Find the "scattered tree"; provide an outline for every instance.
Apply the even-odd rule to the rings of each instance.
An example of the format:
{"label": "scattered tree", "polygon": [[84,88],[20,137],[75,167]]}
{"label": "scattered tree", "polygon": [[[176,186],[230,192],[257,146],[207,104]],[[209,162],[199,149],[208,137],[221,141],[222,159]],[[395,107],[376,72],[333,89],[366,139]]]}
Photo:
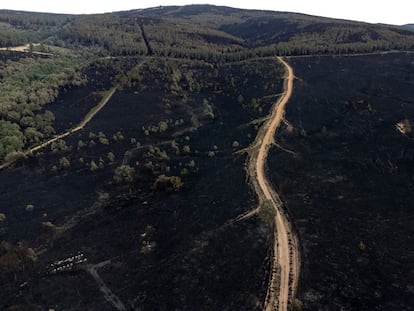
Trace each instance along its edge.
{"label": "scattered tree", "polygon": [[4,159],[5,162],[13,162],[13,163],[18,161],[26,159],[28,157],[24,154],[26,153],[14,151],[6,155],[6,157]]}
{"label": "scattered tree", "polygon": [[104,145],[109,145],[109,140],[105,137],[99,137],[99,142]]}
{"label": "scattered tree", "polygon": [[185,175],[189,174],[189,170],[186,168],[182,168],[180,173],[182,174],[180,175]]}
{"label": "scattered tree", "polygon": [[154,184],[154,188],[157,190],[170,191],[178,191],[183,185],[183,183],[180,176],[172,176],[160,175],[157,179]]}
{"label": "scattered tree", "polygon": [[94,172],[94,171],[98,170],[99,167],[98,166],[94,160],[91,160],[89,167],[90,167],[90,171]]}
{"label": "scattered tree", "polygon": [[268,227],[273,228],[273,227],[275,223],[275,210],[269,200],[266,200],[262,202],[259,207],[259,216],[260,218]]}
{"label": "scattered tree", "polygon": [[362,241],[360,241],[360,243],[358,245],[359,250],[362,252],[366,250],[366,244]]}
{"label": "scattered tree", "polygon": [[406,118],[406,119],[403,120],[396,124],[396,130],[403,134],[404,135],[408,135],[410,134],[412,129],[410,120]]}
{"label": "scattered tree", "polygon": [[59,165],[61,169],[66,169],[70,168],[71,164],[69,160],[65,157],[62,157],[59,161]]}
{"label": "scattered tree", "polygon": [[164,121],[160,121],[158,125],[159,131],[161,133],[165,132],[168,128],[168,123]]}
{"label": "scattered tree", "polygon": [[134,180],[135,174],[135,169],[132,167],[128,165],[121,165],[115,169],[113,178],[115,182],[120,183],[126,183],[131,182]]}
{"label": "scattered tree", "polygon": [[107,157],[108,161],[112,163],[113,162],[115,161],[115,157],[114,153],[110,152],[108,152]]}
{"label": "scattered tree", "polygon": [[183,152],[189,153],[191,149],[190,148],[188,145],[184,145],[186,146],[183,146]]}
{"label": "scattered tree", "polygon": [[303,309],[303,305],[302,301],[296,298],[295,298],[291,304],[289,308],[289,311],[302,311]]}
{"label": "scattered tree", "polygon": [[174,150],[176,155],[178,155],[180,152],[179,146],[178,145],[174,139],[171,144],[172,149]]}
{"label": "scattered tree", "polygon": [[78,141],[78,145],[77,149],[79,150],[87,146],[88,145],[81,140]]}
{"label": "scattered tree", "polygon": [[23,134],[20,129],[19,125],[12,123],[8,121],[0,120],[0,162],[5,158],[5,156],[13,152],[21,151],[24,145],[23,138]]}
{"label": "scattered tree", "polygon": [[122,141],[124,138],[123,134],[119,131],[117,133],[113,135],[113,140],[117,142],[120,141]]}
{"label": "scattered tree", "polygon": [[232,147],[235,148],[239,147],[240,145],[238,141],[234,141],[232,144]]}

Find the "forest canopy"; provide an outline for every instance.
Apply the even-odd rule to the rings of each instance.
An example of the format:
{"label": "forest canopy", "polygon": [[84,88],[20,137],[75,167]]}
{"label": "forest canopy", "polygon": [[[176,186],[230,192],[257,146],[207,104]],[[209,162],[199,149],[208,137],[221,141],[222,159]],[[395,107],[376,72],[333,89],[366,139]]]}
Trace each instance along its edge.
{"label": "forest canopy", "polygon": [[[0,88],[0,119],[2,123],[0,130],[1,143],[0,162],[8,153],[23,150],[55,134],[53,113],[47,110],[47,105],[55,101],[60,93],[69,88],[86,84],[85,70],[93,63],[101,63],[113,76],[110,80],[122,87],[139,84],[145,77],[141,72],[141,67],[136,65],[138,58],[144,55],[222,63],[279,55],[307,55],[361,53],[396,50],[410,51],[414,49],[414,32],[410,28],[387,25],[377,25],[290,13],[263,11],[252,11],[204,5],[194,5],[181,7],[167,7],[92,15],[70,15],[20,12],[0,10]],[[174,79],[165,83],[179,96],[181,78],[177,70],[172,70],[171,75]],[[28,53],[17,54],[7,50],[16,45],[25,45]],[[201,88],[189,77],[185,77],[192,89]],[[210,108],[205,105],[206,115],[214,116]],[[257,108],[258,104],[252,101],[249,105]]]}

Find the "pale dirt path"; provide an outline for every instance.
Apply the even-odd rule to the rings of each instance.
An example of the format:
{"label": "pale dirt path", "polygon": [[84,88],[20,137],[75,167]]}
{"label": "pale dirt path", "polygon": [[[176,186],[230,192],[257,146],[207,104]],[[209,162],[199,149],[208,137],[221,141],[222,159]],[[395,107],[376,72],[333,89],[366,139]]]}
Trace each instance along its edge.
{"label": "pale dirt path", "polygon": [[[27,45],[16,46],[10,47],[6,47],[0,48],[1,51],[7,51],[24,52],[29,52],[30,50],[30,44],[25,44]],[[35,46],[34,44],[33,46]]]}
{"label": "pale dirt path", "polygon": [[[31,155],[32,153],[44,148],[56,141],[64,138],[74,133],[79,131],[85,127],[93,118],[109,101],[112,97],[116,91],[116,87],[113,87],[108,93],[95,107],[91,109],[88,113],[80,122],[77,126],[62,133],[42,143],[23,152],[24,155],[27,156]],[[0,170],[8,167],[12,165],[16,161],[10,161],[0,165]]]}
{"label": "pale dirt path", "polygon": [[285,107],[292,93],[294,76],[293,70],[282,58],[278,57],[278,60],[285,66],[287,73],[287,77],[285,77],[284,92],[274,106],[270,117],[260,129],[255,140],[252,144],[253,148],[250,152],[249,158],[247,166],[249,176],[261,204],[266,201],[272,205],[275,211],[274,242],[274,252],[271,273],[264,308],[266,311],[271,310],[287,310],[289,304],[295,297],[299,273],[299,253],[297,241],[288,219],[284,213],[282,203],[278,195],[272,188],[266,176],[264,168],[269,150],[270,146],[274,143],[274,137],[277,129],[284,118],[285,111]]}
{"label": "pale dirt path", "polygon": [[[30,53],[39,55],[52,56],[54,55],[51,53],[36,51],[30,51],[30,44],[26,44],[26,45],[17,46],[13,47],[6,47],[0,48],[0,51],[12,51],[24,53]],[[41,44],[33,44],[33,46],[38,46]]]}

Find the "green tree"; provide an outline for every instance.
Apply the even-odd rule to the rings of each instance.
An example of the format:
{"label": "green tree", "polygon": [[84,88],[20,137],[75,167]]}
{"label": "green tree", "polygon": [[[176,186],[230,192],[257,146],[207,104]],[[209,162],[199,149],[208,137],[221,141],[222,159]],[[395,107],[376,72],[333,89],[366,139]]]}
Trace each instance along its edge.
{"label": "green tree", "polygon": [[123,134],[119,131],[117,133],[113,135],[113,137],[114,141],[119,142],[117,141],[122,141],[124,138]]}
{"label": "green tree", "polygon": [[183,183],[181,177],[177,176],[172,176],[160,175],[156,180],[154,184],[154,188],[157,190],[166,191],[178,191],[183,185]]}
{"label": "green tree", "polygon": [[271,228],[273,228],[273,227],[275,223],[275,210],[271,202],[272,201],[266,200],[262,202],[259,207],[259,212],[258,214],[260,218],[265,224]]}
{"label": "green tree", "polygon": [[134,180],[135,174],[135,169],[132,167],[128,165],[121,165],[115,169],[113,178],[115,182],[120,183],[126,183],[131,182]]}
{"label": "green tree", "polygon": [[99,167],[98,166],[94,160],[91,160],[89,167],[90,167],[90,171],[94,172],[94,171],[98,170]]}
{"label": "green tree", "polygon": [[209,100],[205,99],[203,101],[203,111],[204,117],[212,119],[214,119],[215,116],[214,113],[212,106],[208,101]]}
{"label": "green tree", "polygon": [[78,150],[79,150],[87,146],[87,144],[81,140],[79,140],[78,143],[78,148],[77,146]]}
{"label": "green tree", "polygon": [[71,147],[66,145],[66,142],[62,139],[58,139],[60,140],[54,141],[51,145],[51,150],[53,153],[64,152],[68,151],[72,148]]}
{"label": "green tree", "polygon": [[159,129],[160,134],[161,133],[165,132],[168,128],[168,123],[164,121],[160,121],[158,125]]}
{"label": "green tree", "polygon": [[70,168],[71,164],[69,160],[65,157],[63,157],[59,160],[59,164],[60,168],[66,169]]}
{"label": "green tree", "polygon": [[360,243],[358,245],[359,250],[362,252],[366,250],[366,244],[362,241],[360,241]]}
{"label": "green tree", "polygon": [[33,127],[27,127],[24,131],[24,136],[27,142],[38,142],[42,139],[44,135]]}
{"label": "green tree", "polygon": [[187,145],[186,144],[183,148],[183,152],[189,153],[190,151],[190,147]]}
{"label": "green tree", "polygon": [[180,153],[180,150],[178,145],[174,139],[171,144],[172,149],[174,150],[177,155]]}
{"label": "green tree", "polygon": [[19,126],[16,124],[8,121],[0,120],[0,161],[3,160],[6,155],[10,153],[15,152],[21,151],[24,145],[24,138]]}
{"label": "green tree", "polygon": [[22,152],[13,151],[13,152],[7,154],[5,158],[4,159],[5,162],[13,162],[13,163],[27,158],[27,156]]}
{"label": "green tree", "polygon": [[112,163],[113,162],[115,161],[115,154],[111,152],[108,152],[107,157],[108,161]]}
{"label": "green tree", "polygon": [[105,145],[109,145],[109,140],[105,137],[99,137],[98,139],[101,144]]}
{"label": "green tree", "polygon": [[303,305],[302,301],[296,298],[295,298],[291,304],[288,310],[291,311],[299,311],[303,310]]}
{"label": "green tree", "polygon": [[182,168],[180,172],[182,174],[180,175],[185,175],[189,174],[189,170],[186,168]]}

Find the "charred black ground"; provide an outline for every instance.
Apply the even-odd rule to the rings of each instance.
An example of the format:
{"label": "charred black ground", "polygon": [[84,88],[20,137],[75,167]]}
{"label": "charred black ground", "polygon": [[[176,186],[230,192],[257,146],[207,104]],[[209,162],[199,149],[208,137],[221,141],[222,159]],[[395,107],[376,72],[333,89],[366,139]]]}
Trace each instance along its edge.
{"label": "charred black ground", "polygon": [[[293,95],[287,106],[285,126],[278,131],[276,144],[269,154],[267,171],[299,235],[303,268],[295,310],[409,310],[414,303],[413,264],[413,161],[414,143],[411,125],[414,121],[413,64],[414,32],[407,27],[376,25],[279,12],[251,11],[211,6],[159,7],[100,15],[77,16],[0,11],[0,163],[13,164],[0,171],[0,310],[262,310],[271,266],[272,232],[258,216],[233,224],[235,218],[256,207],[257,200],[246,179],[244,148],[248,147],[283,88],[284,69],[274,57],[283,54],[296,73]],[[24,151],[76,127],[91,110],[108,97],[114,87],[117,91],[85,127],[31,154]]]}
{"label": "charred black ground", "polygon": [[283,147],[293,151],[295,156],[274,148],[269,160],[269,172],[293,219],[300,236],[304,262],[301,295],[307,309],[316,310],[321,308],[363,310],[408,309],[413,303],[412,271],[413,267],[413,225],[412,208],[414,181],[413,176],[413,137],[397,131],[396,124],[407,118],[412,118],[414,111],[412,92],[413,80],[413,56],[405,53],[373,56],[293,58],[289,61],[294,68],[297,77],[294,95],[287,109],[287,120],[292,124],[279,133],[278,140]]}

